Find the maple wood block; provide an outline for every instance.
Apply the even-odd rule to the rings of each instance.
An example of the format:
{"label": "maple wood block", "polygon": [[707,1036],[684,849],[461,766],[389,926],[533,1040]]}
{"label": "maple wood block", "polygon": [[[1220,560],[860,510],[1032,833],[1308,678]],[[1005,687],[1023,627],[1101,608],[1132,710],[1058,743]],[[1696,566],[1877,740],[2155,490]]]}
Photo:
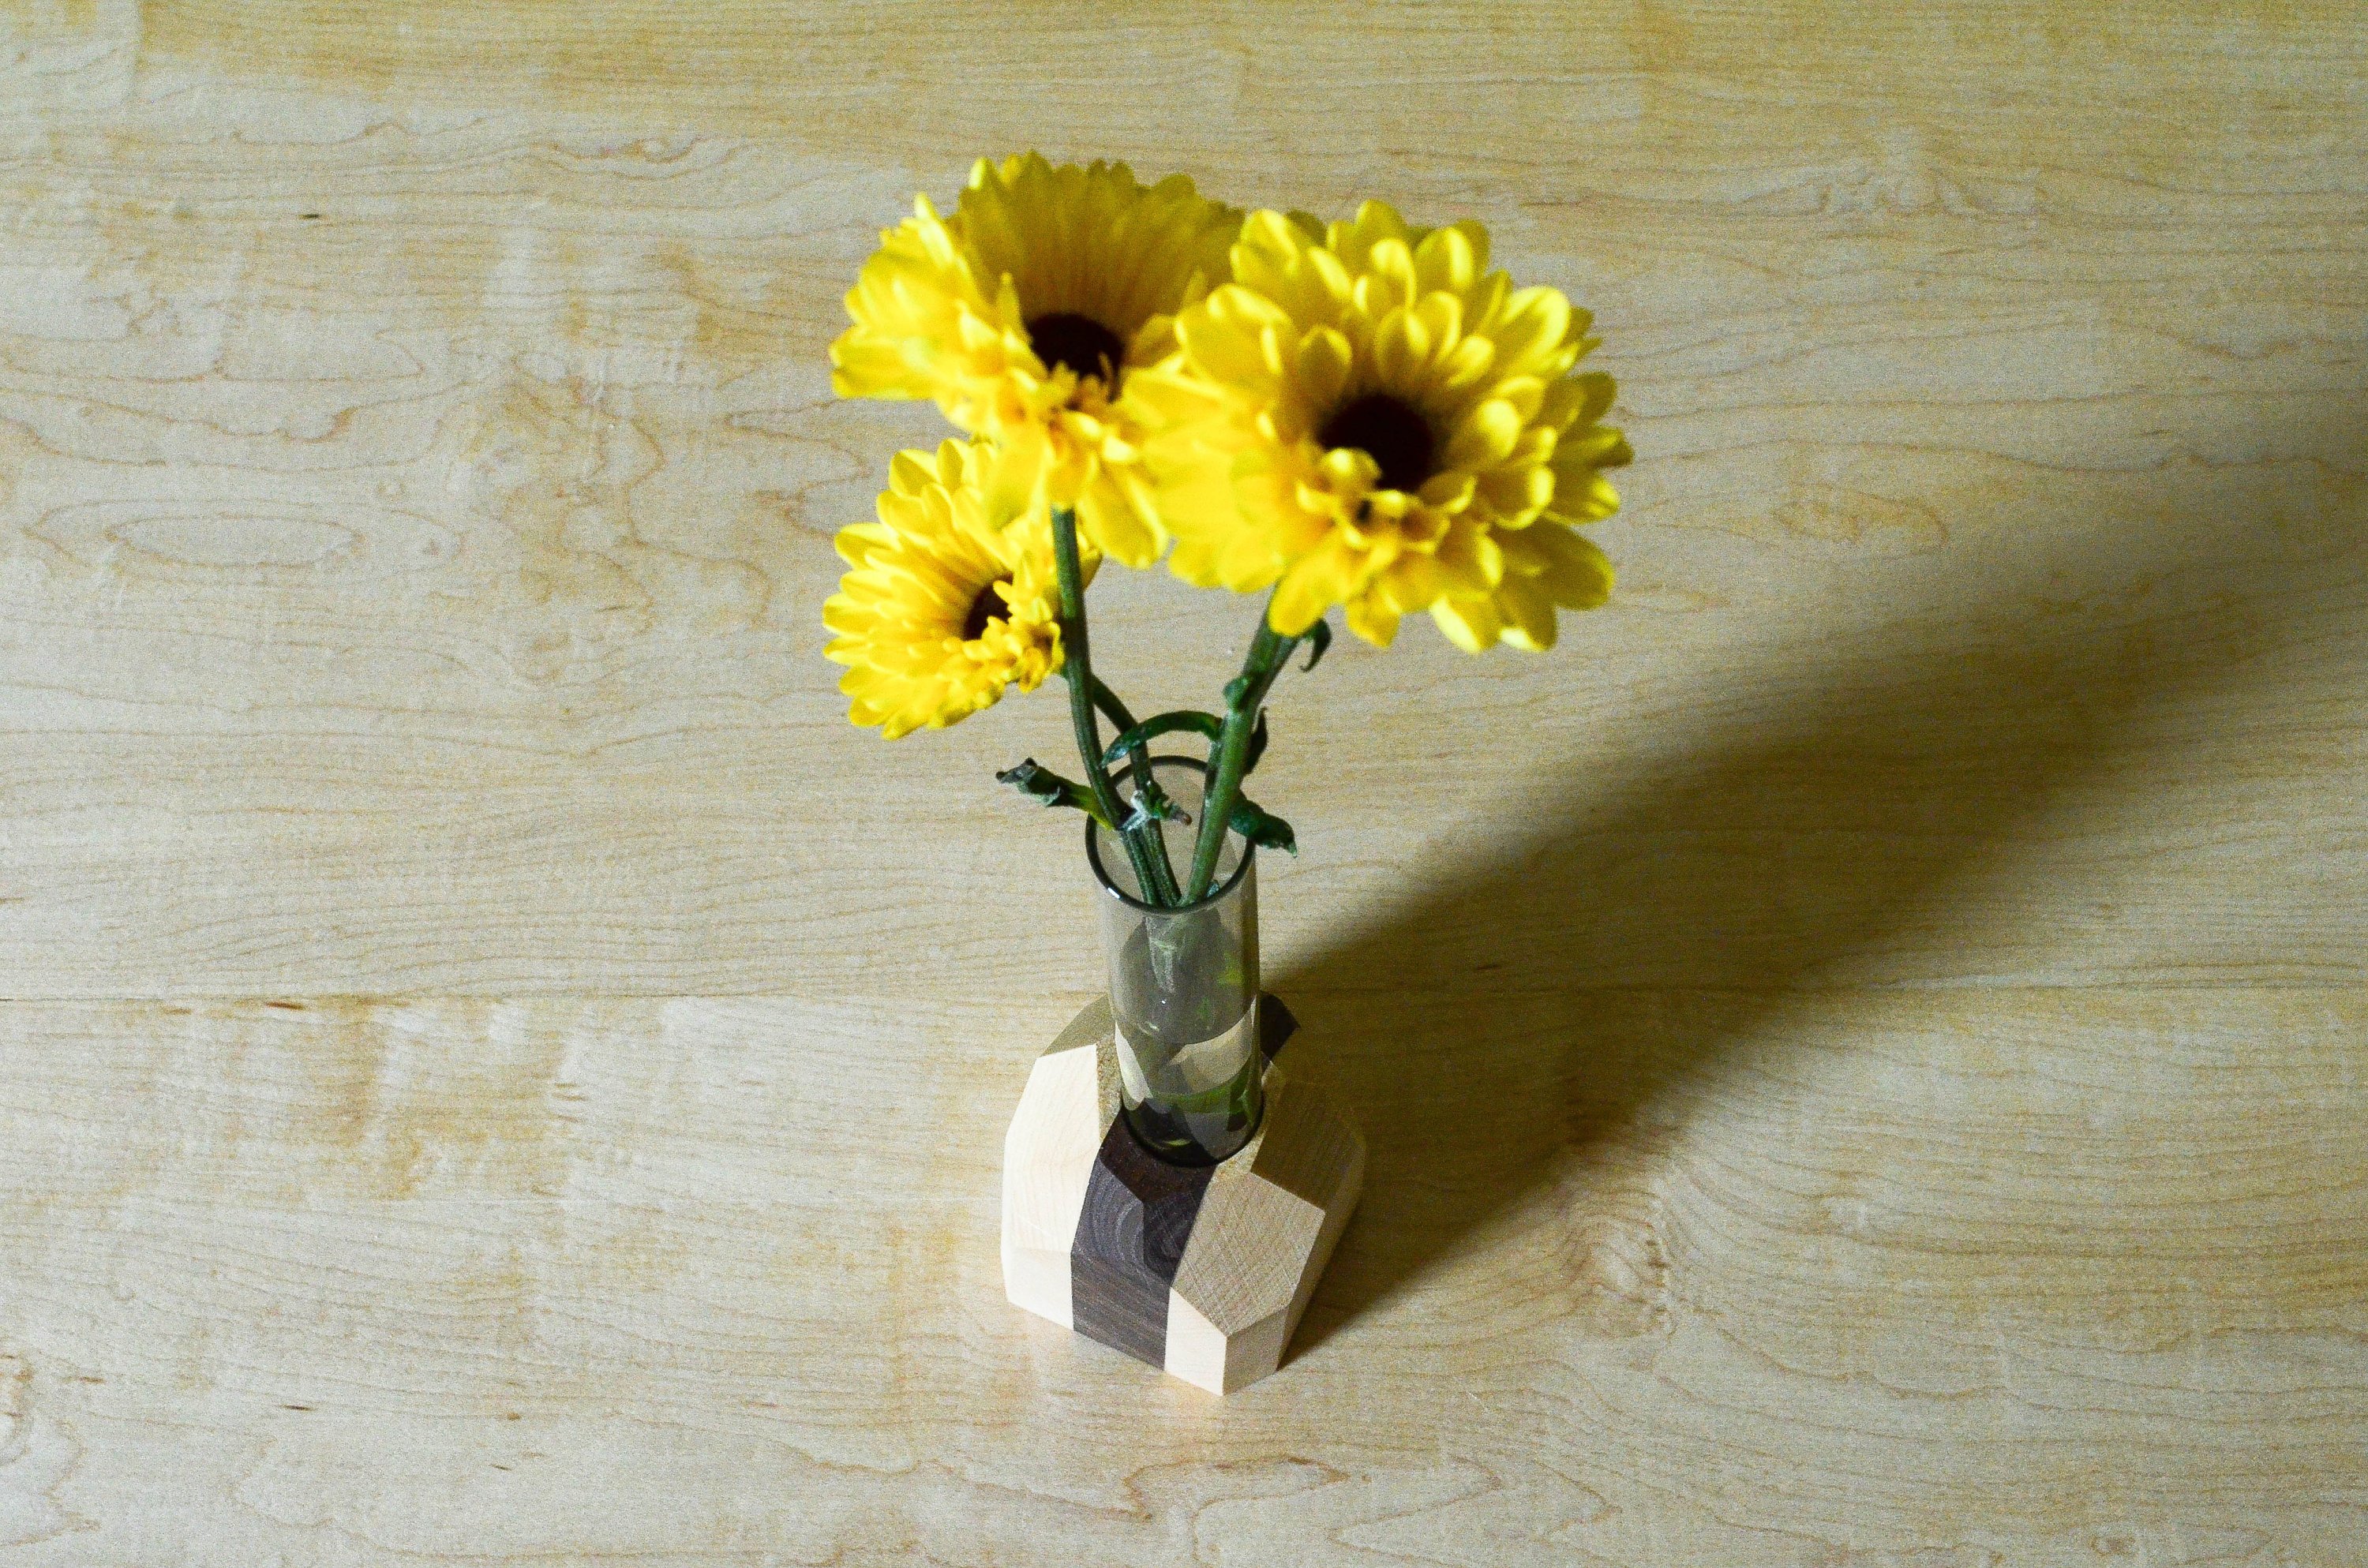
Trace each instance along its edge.
{"label": "maple wood block", "polygon": [[1266,1107],[1258,1130],[1246,1147],[1213,1167],[1184,1167],[1158,1160],[1142,1147],[1121,1117],[1113,1025],[1107,997],[1087,1006],[1036,1062],[1007,1135],[1001,1236],[1006,1290],[1014,1303],[1211,1391],[1227,1394],[1274,1371],[1360,1194],[1365,1153],[1360,1133],[1318,1089],[1294,1083],[1272,1058],[1296,1024],[1271,995],[1260,998],[1260,1033]]}

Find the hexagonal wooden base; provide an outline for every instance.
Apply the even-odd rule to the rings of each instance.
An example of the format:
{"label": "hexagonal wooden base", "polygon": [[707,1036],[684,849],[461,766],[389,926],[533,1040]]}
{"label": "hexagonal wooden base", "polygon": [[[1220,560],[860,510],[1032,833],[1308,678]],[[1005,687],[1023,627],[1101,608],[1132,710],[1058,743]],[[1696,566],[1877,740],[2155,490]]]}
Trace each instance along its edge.
{"label": "hexagonal wooden base", "polygon": [[1250,1144],[1215,1167],[1169,1165],[1144,1152],[1121,1118],[1110,1007],[1106,997],[1085,1009],[1036,1062],[1007,1136],[1002,1210],[1002,1258],[1008,1295],[1017,1304],[1212,1392],[1225,1394],[1273,1372],[1361,1191],[1363,1140],[1319,1091],[1292,1084],[1271,1058],[1296,1024],[1270,994],[1260,999],[1260,1046],[1266,1057],[1266,1114]]}

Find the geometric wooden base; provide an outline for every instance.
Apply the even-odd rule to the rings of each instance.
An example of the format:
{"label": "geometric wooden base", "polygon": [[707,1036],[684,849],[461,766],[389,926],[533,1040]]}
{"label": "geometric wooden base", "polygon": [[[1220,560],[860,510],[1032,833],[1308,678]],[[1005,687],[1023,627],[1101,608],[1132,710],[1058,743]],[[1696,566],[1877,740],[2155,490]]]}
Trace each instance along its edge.
{"label": "geometric wooden base", "polygon": [[1320,1091],[1292,1084],[1272,1058],[1296,1024],[1270,994],[1259,1002],[1266,1105],[1259,1129],[1248,1145],[1214,1167],[1174,1166],[1145,1153],[1120,1114],[1120,1084],[1108,998],[1087,1006],[1036,1062],[1007,1135],[1002,1206],[1002,1260],[1008,1295],[1014,1303],[1212,1392],[1227,1394],[1274,1371],[1360,1196],[1365,1160],[1362,1138]]}

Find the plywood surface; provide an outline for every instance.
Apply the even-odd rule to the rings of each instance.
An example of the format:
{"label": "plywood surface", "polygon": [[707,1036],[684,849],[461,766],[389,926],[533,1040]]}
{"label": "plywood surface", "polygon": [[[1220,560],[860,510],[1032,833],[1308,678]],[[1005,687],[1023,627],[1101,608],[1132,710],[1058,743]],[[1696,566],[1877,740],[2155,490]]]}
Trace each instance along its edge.
{"label": "plywood surface", "polygon": [[[85,3],[0,12],[0,1555],[15,1563],[1255,1564],[2343,1564],[2368,1562],[2368,26],[2347,6],[1045,6]],[[1260,799],[1296,824],[1304,857],[1262,867],[1269,981],[1304,1021],[1296,1066],[1354,1110],[1372,1145],[1365,1199],[1281,1373],[1221,1403],[1010,1308],[996,1273],[998,1152],[1029,1063],[1091,988],[1096,958],[1074,825],[995,791],[991,770],[1066,744],[1050,698],[890,746],[845,725],[817,629],[836,527],[865,516],[890,449],[938,437],[926,412],[833,403],[823,358],[852,268],[917,188],[950,194],[973,154],[1025,146],[1183,170],[1231,199],[1483,217],[1505,263],[1592,306],[1640,460],[1601,539],[1622,585],[1549,656],[1348,646],[1279,688]],[[1117,573],[1096,588],[1099,661],[1141,708],[1204,702],[1247,635],[1248,606]]]}

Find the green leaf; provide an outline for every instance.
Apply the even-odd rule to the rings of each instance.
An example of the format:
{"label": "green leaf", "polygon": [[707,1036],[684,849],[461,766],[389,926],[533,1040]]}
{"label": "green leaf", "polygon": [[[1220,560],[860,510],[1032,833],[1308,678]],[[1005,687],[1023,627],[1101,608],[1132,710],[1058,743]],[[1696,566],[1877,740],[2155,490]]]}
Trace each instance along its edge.
{"label": "green leaf", "polygon": [[1246,779],[1253,773],[1267,747],[1269,738],[1266,709],[1261,707],[1247,748],[1243,776]]}
{"label": "green leaf", "polygon": [[1174,710],[1156,715],[1128,729],[1107,748],[1103,759],[1105,767],[1116,766],[1131,752],[1143,746],[1158,735],[1188,730],[1215,742],[1222,731],[1223,722],[1218,716],[1199,710]]}
{"label": "green leaf", "polygon": [[1313,671],[1331,644],[1332,634],[1327,621],[1319,618],[1302,637],[1309,645],[1309,653],[1302,673]]}
{"label": "green leaf", "polygon": [[1013,767],[996,774],[997,781],[1013,787],[1049,808],[1068,807],[1078,810],[1106,827],[1110,825],[1098,808],[1091,792],[1083,786],[1042,767],[1032,757]]}
{"label": "green leaf", "polygon": [[1258,847],[1281,850],[1294,857],[1297,852],[1294,832],[1288,823],[1265,812],[1245,797],[1239,797],[1229,820],[1231,828]]}

